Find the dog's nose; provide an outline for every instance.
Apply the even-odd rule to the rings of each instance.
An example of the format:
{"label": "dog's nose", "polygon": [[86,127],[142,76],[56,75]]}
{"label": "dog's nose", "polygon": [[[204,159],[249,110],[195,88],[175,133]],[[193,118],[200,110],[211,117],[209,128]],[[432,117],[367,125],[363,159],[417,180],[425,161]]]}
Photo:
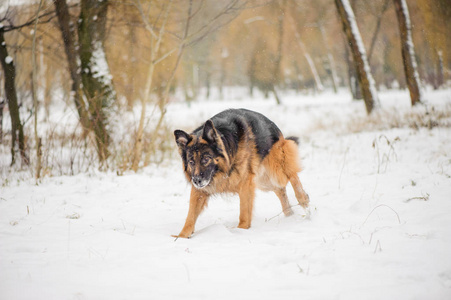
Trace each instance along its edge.
{"label": "dog's nose", "polygon": [[194,176],[192,179],[194,184],[198,186],[201,185],[202,179],[200,176]]}

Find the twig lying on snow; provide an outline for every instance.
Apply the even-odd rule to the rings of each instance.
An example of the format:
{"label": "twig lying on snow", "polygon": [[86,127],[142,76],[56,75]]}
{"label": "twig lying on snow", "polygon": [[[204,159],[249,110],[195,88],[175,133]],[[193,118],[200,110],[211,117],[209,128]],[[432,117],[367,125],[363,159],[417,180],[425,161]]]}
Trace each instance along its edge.
{"label": "twig lying on snow", "polygon": [[377,208],[382,207],[386,207],[393,211],[396,214],[399,224],[401,224],[400,218],[398,213],[392,208],[390,206],[383,204],[381,204],[373,208],[371,212],[368,215],[365,220],[362,224],[362,226],[365,224],[370,216]]}
{"label": "twig lying on snow", "polygon": [[422,200],[427,201],[429,200],[429,196],[430,196],[427,192],[425,196],[417,197],[412,197],[405,200],[404,201],[405,203],[409,202],[413,200]]}

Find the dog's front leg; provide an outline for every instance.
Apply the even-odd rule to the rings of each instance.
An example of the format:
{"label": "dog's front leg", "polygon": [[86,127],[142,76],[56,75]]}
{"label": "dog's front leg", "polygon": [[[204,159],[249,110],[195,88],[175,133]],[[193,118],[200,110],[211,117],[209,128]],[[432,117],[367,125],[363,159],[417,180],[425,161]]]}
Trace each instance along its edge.
{"label": "dog's front leg", "polygon": [[255,198],[255,190],[256,188],[254,180],[254,176],[250,175],[242,184],[239,191],[240,205],[240,212],[239,223],[238,228],[247,229],[251,226],[252,215],[254,198]]}
{"label": "dog's front leg", "polygon": [[184,227],[183,228],[179,235],[173,237],[182,238],[189,238],[194,231],[195,224],[198,217],[204,208],[207,204],[209,196],[208,194],[197,189],[193,186],[191,190],[189,210]]}

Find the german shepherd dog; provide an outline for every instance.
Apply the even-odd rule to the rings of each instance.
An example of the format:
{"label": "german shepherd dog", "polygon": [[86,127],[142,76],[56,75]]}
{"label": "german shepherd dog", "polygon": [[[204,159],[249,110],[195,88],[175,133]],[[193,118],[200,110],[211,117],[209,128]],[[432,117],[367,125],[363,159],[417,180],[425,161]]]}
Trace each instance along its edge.
{"label": "german shepherd dog", "polygon": [[207,205],[208,200],[211,195],[222,193],[235,193],[239,195],[240,201],[240,212],[238,228],[248,229],[251,225],[253,205],[256,188],[266,191],[273,191],[280,200],[284,214],[288,216],[293,214],[286,193],[286,185],[290,182],[294,190],[297,200],[302,207],[307,208],[309,203],[309,198],[303,189],[297,173],[301,171],[300,160],[298,156],[298,139],[294,137],[285,138],[277,126],[262,114],[244,109],[228,109],[214,116],[190,134],[180,130],[174,130],[175,139],[183,162],[184,173],[187,179],[192,185],[190,197],[189,211],[183,228],[177,237],[188,238],[193,234],[196,221],[199,215]]}

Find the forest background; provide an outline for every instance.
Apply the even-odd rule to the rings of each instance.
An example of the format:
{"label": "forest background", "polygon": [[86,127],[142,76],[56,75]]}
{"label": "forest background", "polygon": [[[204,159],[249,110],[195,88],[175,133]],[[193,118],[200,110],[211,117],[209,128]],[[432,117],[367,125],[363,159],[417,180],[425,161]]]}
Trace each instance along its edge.
{"label": "forest background", "polygon": [[[391,1],[387,0],[367,1],[298,0],[250,1],[233,0],[227,1],[180,0],[162,1],[128,0],[91,1],[44,0],[40,1],[4,1],[0,9],[0,30],[3,68],[0,77],[2,164],[2,176],[7,176],[9,164],[17,169],[28,170],[37,178],[47,174],[73,174],[90,168],[113,169],[120,173],[130,169],[135,171],[154,162],[162,162],[173,147],[172,128],[167,128],[165,117],[167,104],[185,101],[188,105],[193,101],[226,100],[233,96],[230,87],[247,91],[250,96],[261,93],[270,101],[283,102],[283,94],[289,91],[301,94],[317,94],[329,90],[349,89],[354,99],[365,98],[364,89],[360,88],[359,62],[353,55],[352,43],[346,35],[338,7],[343,2],[351,7],[366,51],[366,56],[375,87],[379,90],[407,88],[400,30],[396,9],[396,2],[407,4],[412,38],[410,42],[420,81],[420,89],[429,88],[437,89],[449,86],[451,63],[451,7],[446,0]],[[68,127],[48,120],[57,115],[52,106],[77,111],[78,123]],[[53,149],[63,149],[57,159]],[[9,111],[11,115],[11,126],[6,116]],[[365,100],[367,112],[372,113]]]}

